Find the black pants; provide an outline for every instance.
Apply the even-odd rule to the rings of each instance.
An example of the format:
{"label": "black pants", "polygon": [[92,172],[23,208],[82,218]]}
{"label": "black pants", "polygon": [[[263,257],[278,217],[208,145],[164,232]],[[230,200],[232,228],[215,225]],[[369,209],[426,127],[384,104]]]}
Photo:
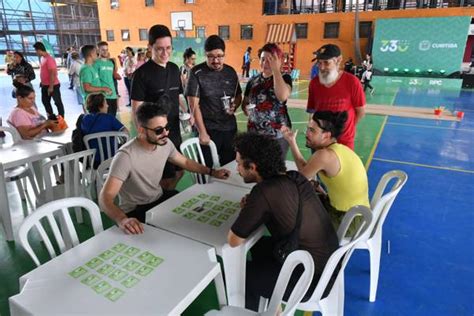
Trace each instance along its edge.
{"label": "black pants", "polygon": [[56,84],[58,85],[54,85],[52,96],[48,94],[48,87],[50,86],[41,85],[42,101],[48,116],[54,114],[51,104],[51,98],[54,98],[53,99],[58,111],[58,114],[62,116],[64,119],[64,106],[61,99],[60,88],[60,84]]}
{"label": "black pants", "polygon": [[371,88],[369,89],[373,90],[373,88],[370,84],[370,80],[365,79],[364,82],[364,92],[368,89],[366,88]]}
{"label": "black pants", "polygon": [[129,104],[127,105],[131,105],[131,85],[132,79],[128,78],[129,77],[124,77],[124,81],[128,94]]}
{"label": "black pants", "polygon": [[[233,141],[237,131],[235,130],[231,131],[227,131],[207,130],[208,133],[212,141],[215,143],[219,157],[220,165],[222,166],[234,160],[236,155],[233,145]],[[212,167],[212,157],[211,152],[209,146],[201,146],[206,164],[207,167]]]}
{"label": "black pants", "polygon": [[117,112],[117,99],[106,99],[106,101],[108,105],[108,112],[106,113],[110,114],[115,117]]}
{"label": "black pants", "polygon": [[[246,295],[245,302],[246,308],[257,311],[260,297],[270,298],[272,294],[282,267],[280,263],[274,259],[272,254],[273,244],[270,237],[264,237],[252,247],[251,252],[252,260],[247,262],[246,275]],[[290,279],[283,298],[287,300],[304,270],[302,265],[299,265],[294,271]],[[316,271],[309,289],[302,300],[307,301],[311,296],[321,275]]]}
{"label": "black pants", "polygon": [[247,63],[243,65],[242,70],[242,77],[246,77],[247,78],[249,77],[250,63]]}
{"label": "black pants", "polygon": [[173,190],[171,191],[163,190],[163,193],[161,197],[157,200],[148,204],[142,205],[137,205],[135,209],[132,211],[127,213],[127,216],[137,218],[140,222],[145,223],[146,216],[146,212],[157,205],[165,201],[180,192]]}

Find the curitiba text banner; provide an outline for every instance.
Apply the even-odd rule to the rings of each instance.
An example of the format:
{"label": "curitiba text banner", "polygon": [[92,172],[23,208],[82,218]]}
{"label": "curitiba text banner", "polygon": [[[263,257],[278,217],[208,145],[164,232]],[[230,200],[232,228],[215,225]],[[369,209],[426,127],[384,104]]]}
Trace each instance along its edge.
{"label": "curitiba text banner", "polygon": [[471,20],[471,16],[456,16],[454,17],[416,18],[382,19],[376,21],[376,30],[372,53],[375,68],[381,70],[388,67],[390,71],[397,67],[400,71],[407,69],[411,72],[417,69],[424,73],[429,69],[438,74],[443,69],[447,75],[460,70]]}

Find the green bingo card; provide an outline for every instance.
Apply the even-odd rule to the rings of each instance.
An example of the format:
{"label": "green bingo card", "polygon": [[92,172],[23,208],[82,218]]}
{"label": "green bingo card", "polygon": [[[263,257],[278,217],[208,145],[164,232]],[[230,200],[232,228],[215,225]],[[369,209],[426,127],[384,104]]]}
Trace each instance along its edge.
{"label": "green bingo card", "polygon": [[[142,280],[150,276],[164,261],[164,259],[149,251],[121,243],[117,244],[91,258],[82,265],[77,267],[68,273],[68,275],[84,286],[90,288],[92,292],[97,294],[113,303],[125,296],[129,290],[139,285]],[[196,198],[189,204],[195,204],[200,200]]]}
{"label": "green bingo card", "polygon": [[240,202],[229,200],[217,195],[212,195],[201,193],[187,200],[170,211],[176,215],[192,221],[196,221],[204,225],[208,225],[216,227],[219,227],[232,218],[235,220],[236,216],[240,210]]}

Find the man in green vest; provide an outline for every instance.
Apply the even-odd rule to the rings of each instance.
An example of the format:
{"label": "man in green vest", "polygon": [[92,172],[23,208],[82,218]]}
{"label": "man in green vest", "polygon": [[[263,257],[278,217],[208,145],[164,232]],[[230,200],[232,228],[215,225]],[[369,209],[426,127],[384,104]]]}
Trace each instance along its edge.
{"label": "man in green vest", "polygon": [[87,109],[87,98],[89,94],[94,93],[103,93],[107,96],[112,94],[112,90],[107,87],[102,85],[101,81],[97,72],[93,65],[97,57],[97,51],[94,45],[85,45],[81,48],[81,52],[84,58],[84,63],[81,68],[79,76],[82,93],[83,94],[86,107]]}
{"label": "man in green vest", "polygon": [[117,112],[117,94],[114,83],[114,63],[110,60],[109,55],[108,43],[104,41],[100,41],[97,45],[99,56],[94,62],[94,66],[99,76],[101,83],[102,87],[107,87],[111,90],[111,94],[106,95],[106,100],[109,106],[108,109],[108,113],[115,116]]}

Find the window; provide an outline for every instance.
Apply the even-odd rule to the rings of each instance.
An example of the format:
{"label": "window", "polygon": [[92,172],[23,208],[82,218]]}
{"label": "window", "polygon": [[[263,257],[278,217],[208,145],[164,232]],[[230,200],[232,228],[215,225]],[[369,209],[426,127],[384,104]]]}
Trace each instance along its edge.
{"label": "window", "polygon": [[338,38],[339,34],[339,22],[329,22],[324,24],[324,38]]}
{"label": "window", "polygon": [[244,40],[252,40],[253,38],[253,26],[251,25],[241,25],[241,39]]}
{"label": "window", "polygon": [[219,37],[220,37],[224,40],[229,40],[230,38],[230,27],[228,25],[224,25],[222,26],[218,26],[218,33]]}
{"label": "window", "polygon": [[299,39],[307,39],[308,35],[308,23],[297,23],[295,24],[296,38]]}
{"label": "window", "polygon": [[191,4],[195,3],[195,0],[184,0],[184,3],[187,4]]}
{"label": "window", "polygon": [[112,30],[106,30],[106,37],[107,41],[112,41],[116,40],[114,38],[114,31]]}
{"label": "window", "polygon": [[206,37],[205,32],[205,27],[203,26],[196,26],[196,38],[204,38]]}
{"label": "window", "polygon": [[186,36],[186,31],[184,30],[180,30],[176,31],[176,37],[179,38],[185,38]]}
{"label": "window", "polygon": [[118,9],[119,7],[119,0],[111,0],[110,3],[111,9]]}
{"label": "window", "polygon": [[368,38],[371,36],[372,30],[372,22],[370,21],[366,22],[360,22],[359,25],[359,37],[362,38]]}
{"label": "window", "polygon": [[145,5],[146,7],[153,6],[154,6],[154,0],[145,0]]}
{"label": "window", "polygon": [[142,41],[148,40],[148,30],[146,29],[141,29],[143,28],[139,29],[139,40]]}
{"label": "window", "polygon": [[130,34],[129,30],[121,30],[122,40],[125,41],[129,41],[130,39]]}

